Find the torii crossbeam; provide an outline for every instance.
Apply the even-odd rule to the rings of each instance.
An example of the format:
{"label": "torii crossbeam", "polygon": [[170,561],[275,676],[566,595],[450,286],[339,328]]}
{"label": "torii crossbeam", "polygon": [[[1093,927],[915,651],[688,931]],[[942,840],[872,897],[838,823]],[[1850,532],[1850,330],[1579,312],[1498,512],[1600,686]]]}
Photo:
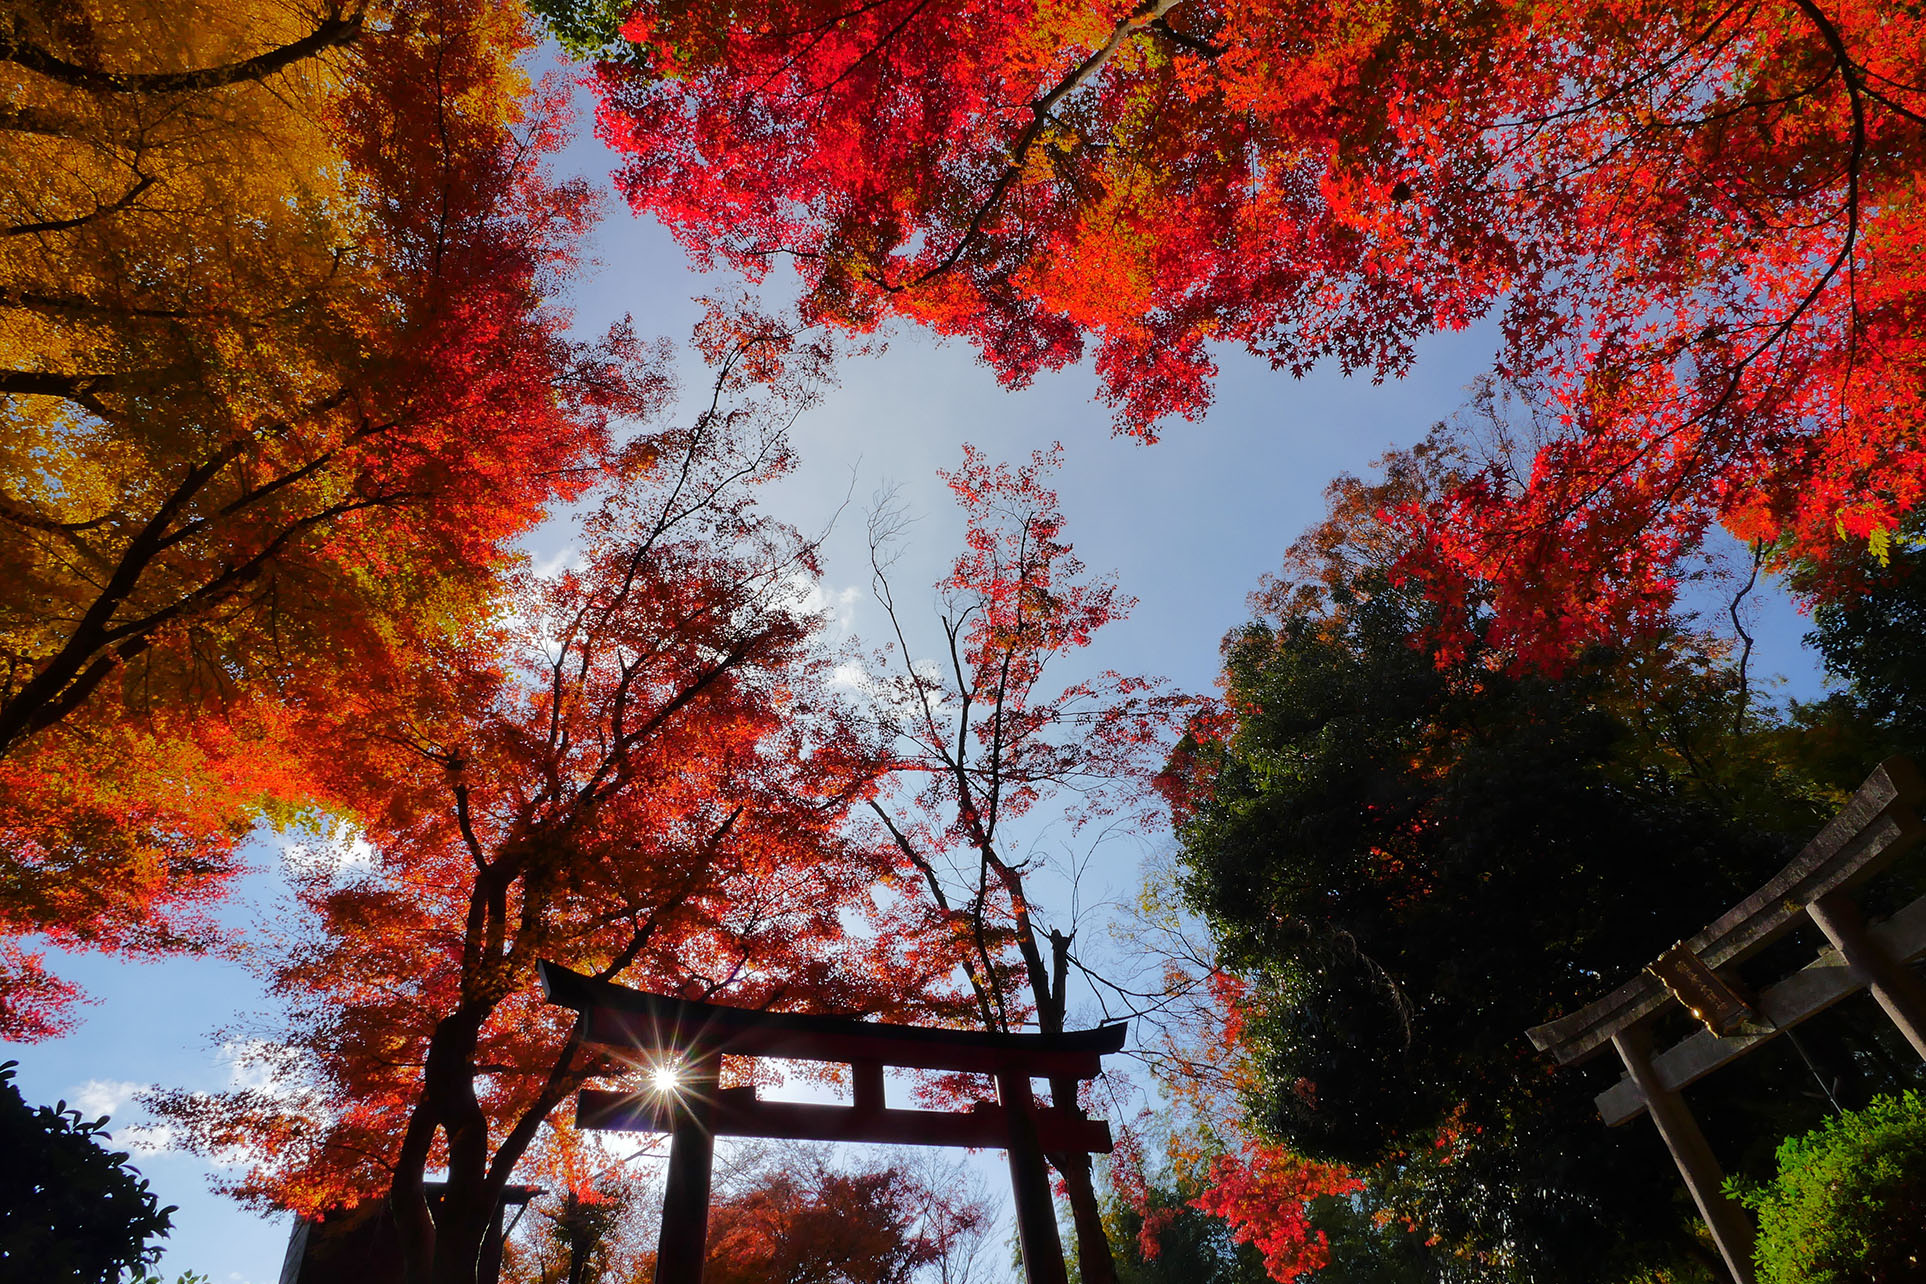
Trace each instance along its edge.
{"label": "torii crossbeam", "polygon": [[[1066,1276],[1044,1156],[1053,1153],[1108,1153],[1113,1143],[1107,1123],[1086,1117],[1074,1104],[1041,1106],[1030,1092],[1032,1078],[1086,1080],[1101,1072],[1101,1057],[1121,1050],[1128,1028],[1121,1022],[1058,1035],[991,1033],[879,1023],[850,1018],[753,1011],[656,995],[589,978],[544,960],[538,970],[547,999],[580,1013],[585,1042],[619,1051],[643,1065],[675,1067],[673,1088],[635,1093],[582,1090],[577,1101],[577,1127],[669,1133],[672,1145],[654,1284],[700,1284],[704,1264],[714,1136],[725,1135],[808,1140],[999,1148],[1008,1152],[1023,1260],[1029,1284],[1064,1284]],[[760,1101],[752,1087],[720,1089],[718,1080],[722,1055],[825,1061],[851,1066],[854,1102],[848,1106]],[[961,1111],[887,1109],[882,1075],[886,1066],[992,1075],[999,1098]]]}

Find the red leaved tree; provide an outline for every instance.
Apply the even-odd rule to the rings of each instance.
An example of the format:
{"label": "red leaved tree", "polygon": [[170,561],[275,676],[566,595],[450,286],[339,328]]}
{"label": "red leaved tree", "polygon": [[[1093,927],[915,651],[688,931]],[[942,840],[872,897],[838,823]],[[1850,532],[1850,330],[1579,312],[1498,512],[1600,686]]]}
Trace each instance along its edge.
{"label": "red leaved tree", "polygon": [[764,0],[721,8],[696,0],[641,0],[618,25],[619,5],[551,0],[541,8],[576,48],[598,54],[602,135],[624,155],[616,183],[636,207],[662,218],[700,258],[758,275],[789,257],[817,314],[863,329],[897,316],[970,339],[1008,383],[1079,359],[1087,339],[1120,428],[1149,438],[1169,415],[1195,416],[1208,403],[1215,344],[1233,344],[1298,375],[1322,360],[1379,377],[1406,372],[1420,336],[1496,314],[1505,339],[1497,367],[1552,416],[1513,476],[1500,472],[1429,512],[1442,599],[1464,575],[1496,584],[1497,629],[1527,658],[1561,654],[1577,641],[1647,623],[1712,525],[1801,554],[1891,530],[1926,486],[1917,428],[1926,393],[1919,341],[1926,254],[1916,192],[1926,156],[1926,18],[1871,0],[1774,0],[1759,4],[1600,0],[1565,5],[1149,0],[1074,5],[961,3],[935,13],[921,0]]}
{"label": "red leaved tree", "polygon": [[[580,564],[550,576],[528,576],[491,630],[459,647],[423,640],[405,669],[372,671],[343,704],[314,766],[358,821],[366,863],[337,846],[307,867],[301,897],[309,913],[273,976],[290,1016],[274,1052],[288,1076],[283,1092],[173,1097],[162,1104],[204,1146],[242,1145],[255,1162],[235,1186],[241,1195],[307,1213],[384,1191],[400,1226],[409,1280],[467,1284],[496,1200],[555,1108],[587,1080],[629,1072],[581,1041],[570,1014],[543,1004],[533,970],[541,958],[640,988],[750,1006],[901,1014],[924,987],[950,984],[893,956],[887,935],[845,942],[889,856],[849,839],[844,818],[871,790],[879,763],[829,690],[830,663],[800,589],[814,569],[814,547],[752,507],[753,485],[788,466],[781,430],[816,376],[821,352],[764,329],[715,326],[721,399],[750,373],[780,389],[734,410],[719,403],[687,430],[652,435],[634,447],[627,483],[589,519]],[[431,1208],[423,1178],[438,1168],[448,1185]]]}
{"label": "red leaved tree", "polygon": [[[871,1153],[859,1167],[832,1165],[828,1145],[739,1141],[717,1155],[704,1274],[707,1284],[911,1284],[915,1279],[943,1284],[970,1284],[983,1276],[994,1219],[984,1190],[963,1159],[940,1159],[935,1151]],[[659,1215],[656,1193],[631,1162],[621,1161],[580,1192],[578,1183],[537,1199],[534,1212],[505,1246],[503,1278],[509,1284],[645,1284],[654,1277]]]}
{"label": "red leaved tree", "polygon": [[974,1252],[991,1226],[990,1211],[956,1168],[921,1170],[902,1160],[844,1172],[831,1168],[819,1154],[791,1153],[777,1166],[735,1183],[716,1203],[711,1221],[704,1278],[709,1284],[906,1284],[933,1277],[947,1284],[966,1284]]}
{"label": "red leaved tree", "polygon": [[[1059,682],[1049,670],[1071,662],[1098,629],[1125,616],[1133,604],[1109,579],[1088,577],[1062,534],[1063,518],[1047,477],[1060,464],[1060,448],[1038,453],[1022,468],[993,464],[967,446],[962,467],[944,475],[967,517],[966,546],[939,587],[943,654],[932,664],[916,664],[906,623],[885,573],[901,514],[886,506],[870,522],[875,586],[895,633],[898,670],[879,684],[879,710],[895,737],[893,769],[905,789],[900,813],[882,798],[870,802],[921,889],[924,939],[947,943],[949,958],[971,985],[976,1021],[991,1031],[1019,1030],[1031,1021],[1046,1034],[1065,1029],[1076,924],[1038,907],[1030,880],[1040,863],[1022,849],[1021,820],[1043,802],[1068,797],[1076,824],[1131,811],[1161,763],[1192,700],[1169,692],[1161,680],[1110,672]],[[1115,1278],[1087,1154],[1050,1155],[1064,1182],[1074,1216],[1082,1278],[1095,1284]],[[1076,1080],[1052,1080],[1052,1095],[1058,1105],[1078,1105]]]}
{"label": "red leaved tree", "polygon": [[1226,1223],[1233,1241],[1256,1246],[1269,1276],[1283,1284],[1327,1265],[1330,1257],[1328,1237],[1310,1223],[1310,1204],[1320,1197],[1350,1195],[1364,1185],[1342,1166],[1310,1160],[1275,1142],[1251,1116],[1247,1102],[1261,1082],[1262,1069],[1245,1037],[1243,1001],[1251,986],[1214,965],[1215,946],[1181,909],[1172,869],[1154,869],[1140,902],[1146,910],[1130,928],[1163,973],[1159,987],[1140,994],[1155,1018],[1156,1038],[1145,1041],[1144,1058],[1169,1107],[1160,1117],[1147,1110],[1124,1129],[1107,1174],[1113,1192],[1139,1219],[1136,1253],[1146,1261],[1164,1255],[1164,1235],[1185,1206]]}

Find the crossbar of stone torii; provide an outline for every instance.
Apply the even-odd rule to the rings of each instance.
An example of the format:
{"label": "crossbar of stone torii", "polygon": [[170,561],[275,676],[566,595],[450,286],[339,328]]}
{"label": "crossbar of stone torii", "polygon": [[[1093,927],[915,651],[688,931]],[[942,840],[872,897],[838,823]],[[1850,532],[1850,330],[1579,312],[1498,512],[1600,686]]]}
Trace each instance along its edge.
{"label": "crossbar of stone torii", "polygon": [[[584,1089],[577,1098],[577,1127],[668,1133],[672,1144],[654,1284],[700,1284],[704,1265],[714,1139],[718,1135],[1005,1149],[1008,1154],[1023,1262],[1029,1284],[1065,1284],[1066,1274],[1046,1164],[1049,1153],[1109,1153],[1113,1144],[1108,1126],[1072,1105],[1040,1105],[1031,1094],[1032,1078],[1087,1080],[1101,1072],[1101,1058],[1122,1049],[1128,1027],[1120,1022],[1058,1035],[993,1033],[870,1022],[853,1018],[754,1011],[651,994],[578,974],[545,960],[538,969],[547,1000],[578,1011],[585,1042],[619,1052],[643,1067],[672,1068],[674,1087],[626,1093]],[[720,1088],[720,1060],[725,1055],[823,1061],[851,1066],[854,1101],[850,1106],[760,1101],[753,1087]],[[892,1067],[984,1074],[994,1078],[999,1099],[958,1111],[889,1109],[884,1102],[883,1071]]]}

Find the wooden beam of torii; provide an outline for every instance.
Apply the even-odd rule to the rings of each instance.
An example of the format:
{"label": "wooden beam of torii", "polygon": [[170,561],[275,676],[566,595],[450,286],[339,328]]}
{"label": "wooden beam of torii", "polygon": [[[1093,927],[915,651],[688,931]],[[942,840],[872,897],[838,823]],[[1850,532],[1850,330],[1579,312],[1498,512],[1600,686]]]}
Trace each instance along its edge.
{"label": "wooden beam of torii", "polygon": [[[1861,990],[1869,991],[1903,1036],[1926,1060],[1926,986],[1909,964],[1926,952],[1926,896],[1871,927],[1861,921],[1853,895],[1860,886],[1926,840],[1926,783],[1909,759],[1892,758],[1876,769],[1839,814],[1769,882],[1691,938],[1680,942],[1615,992],[1575,1012],[1527,1031],[1534,1045],[1563,1065],[1581,1062],[1612,1045],[1625,1065],[1627,1076],[1595,1099],[1603,1118],[1613,1126],[1649,1113],[1674,1159],[1735,1281],[1752,1284],[1752,1227],[1745,1211],[1722,1192],[1723,1175],[1680,1091],[1693,1082]],[[1801,971],[1755,991],[1736,971],[1746,960],[1806,920],[1818,928],[1831,946]],[[1676,998],[1706,1027],[1660,1053],[1652,1049],[1652,1023]]]}
{"label": "wooden beam of torii", "polygon": [[[1031,1094],[1032,1078],[1088,1080],[1101,1072],[1101,1057],[1121,1050],[1127,1032],[1124,1022],[1057,1035],[991,1033],[868,1022],[852,1018],[764,1012],[659,996],[589,978],[544,960],[538,970],[547,999],[579,1012],[585,1041],[632,1057],[641,1068],[674,1067],[674,1087],[637,1092],[581,1091],[577,1104],[577,1127],[665,1132],[672,1140],[654,1284],[701,1284],[715,1135],[1006,1149],[1008,1153],[1023,1261],[1029,1284],[1064,1284],[1066,1275],[1044,1156],[1058,1152],[1107,1153],[1113,1148],[1108,1125],[1072,1106],[1042,1106]],[[719,1088],[720,1059],[725,1055],[821,1061],[851,1065],[854,1101],[850,1106],[760,1101],[752,1087]],[[956,1111],[888,1109],[884,1104],[883,1073],[885,1066],[973,1073],[994,1077],[999,1099]]]}

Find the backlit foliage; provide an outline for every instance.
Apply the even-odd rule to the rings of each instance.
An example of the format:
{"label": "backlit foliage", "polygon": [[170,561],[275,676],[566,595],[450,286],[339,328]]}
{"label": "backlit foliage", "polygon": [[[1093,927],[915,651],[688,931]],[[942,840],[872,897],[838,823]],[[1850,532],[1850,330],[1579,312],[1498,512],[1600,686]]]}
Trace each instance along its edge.
{"label": "backlit foliage", "polygon": [[[1085,970],[1072,952],[1078,924],[1033,899],[1038,857],[1016,849],[1019,820],[1041,804],[1064,800],[1073,830],[1096,820],[1141,818],[1152,774],[1194,700],[1170,691],[1162,679],[1110,671],[1064,681],[1056,677],[1098,630],[1125,617],[1134,604],[1109,577],[1089,575],[1064,535],[1064,518],[1049,477],[1061,463],[1061,447],[1039,452],[1014,469],[965,446],[963,464],[943,476],[966,515],[965,545],[938,586],[942,657],[918,664],[910,649],[910,624],[886,575],[903,514],[888,506],[871,517],[874,585],[895,633],[897,672],[880,680],[878,711],[890,736],[890,768],[903,789],[893,809],[880,799],[871,805],[900,853],[924,940],[946,945],[945,960],[969,981],[974,1021],[990,1031],[1064,1031],[1072,969]],[[1107,1284],[1115,1278],[1087,1154],[1052,1155],[1072,1210],[1081,1278],[1088,1284]],[[1077,1081],[1062,1078],[1050,1084],[1054,1104],[1077,1104]]]}
{"label": "backlit foliage", "polygon": [[1431,549],[1413,563],[1447,602],[1466,578],[1495,583],[1496,629],[1526,659],[1561,658],[1582,642],[1659,621],[1679,564],[1715,526],[1798,553],[1876,537],[1922,496],[1920,304],[1926,264],[1918,195],[1926,149],[1926,21],[1915,9],[1869,0],[1692,1],[1367,0],[964,3],[933,10],[924,0],[765,0],[719,7],[701,0],[642,0],[622,19],[606,0],[545,0],[555,26],[598,57],[602,136],[624,155],[616,183],[638,209],[661,217],[703,261],[758,274],[791,260],[817,313],[863,329],[897,317],[969,339],[1008,384],[1091,355],[1120,430],[1150,438],[1171,415],[1194,417],[1208,405],[1216,345],[1232,344],[1297,375],[1322,361],[1379,378],[1406,373],[1422,336],[1494,318],[1503,336],[1496,368],[1549,414],[1549,432],[1524,457],[1424,511]]}
{"label": "backlit foliage", "polygon": [[[345,837],[299,866],[304,910],[271,976],[289,1017],[271,1052],[281,1089],[213,1097],[175,1093],[163,1106],[203,1148],[238,1145],[250,1161],[235,1192],[305,1213],[384,1193],[398,1212],[410,1279],[446,1279],[474,1256],[499,1193],[526,1157],[549,1177],[588,1182],[583,1138],[543,1126],[585,1081],[606,1077],[647,1091],[648,1071],[584,1045],[571,1013],[543,1002],[534,969],[542,959],[646,990],[751,1007],[909,1015],[953,986],[945,966],[917,967],[882,924],[851,942],[892,853],[851,839],[844,818],[873,789],[880,758],[829,685],[833,667],[800,591],[815,571],[815,547],[754,509],[754,487],[790,465],[781,430],[821,376],[822,352],[759,323],[716,321],[705,332],[737,336],[718,348],[717,404],[689,427],[648,434],[627,451],[628,472],[587,521],[580,559],[549,575],[523,574],[497,620],[460,641],[417,638],[405,666],[370,670],[341,697],[332,734],[314,747],[311,769],[358,820],[359,850]],[[446,1171],[447,1193],[431,1215],[422,1184],[430,1170]],[[747,394],[745,371],[778,385],[760,399]]]}

